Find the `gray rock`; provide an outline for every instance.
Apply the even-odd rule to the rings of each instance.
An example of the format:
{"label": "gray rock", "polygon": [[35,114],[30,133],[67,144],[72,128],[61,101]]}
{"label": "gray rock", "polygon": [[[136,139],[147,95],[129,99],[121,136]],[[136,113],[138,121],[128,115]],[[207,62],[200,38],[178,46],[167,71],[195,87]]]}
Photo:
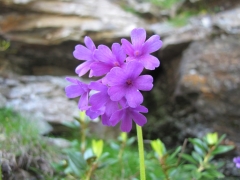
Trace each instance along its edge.
{"label": "gray rock", "polygon": [[[56,124],[60,124],[67,121],[74,121],[73,116],[77,116],[79,112],[76,101],[70,100],[65,96],[64,87],[68,84],[64,77],[38,76],[20,76],[15,79],[5,79],[5,84],[0,85],[0,90],[2,86],[3,87],[7,87],[8,91],[1,95],[2,99],[4,99],[0,101],[3,102],[2,107],[9,107],[21,113],[22,115],[38,124],[39,129],[41,132],[41,134],[47,134],[52,131],[52,127],[47,123]],[[13,87],[12,83],[7,82],[18,82]]]}
{"label": "gray rock", "polygon": [[231,10],[225,11],[220,13],[215,16],[214,15],[213,21],[214,25],[225,31],[226,33],[231,34],[240,34],[240,7],[238,7],[236,8]]}
{"label": "gray rock", "polygon": [[[184,52],[179,70],[179,77],[176,89],[175,90],[175,97],[185,100],[189,104],[186,106],[181,106],[185,109],[190,106],[195,109],[195,116],[197,113],[199,117],[198,122],[207,127],[211,127],[213,131],[215,131],[228,134],[228,137],[237,142],[239,142],[239,136],[240,114],[239,110],[240,106],[240,81],[239,77],[240,67],[240,39],[236,36],[224,36],[224,37],[211,40],[206,40],[192,43],[190,47]],[[193,125],[192,130],[196,133]]]}
{"label": "gray rock", "polygon": [[[26,1],[2,0],[0,4],[11,11],[11,8],[15,8],[18,10],[13,13],[2,14],[0,21],[1,28],[0,30],[0,34],[11,41],[19,41],[31,44],[58,44],[65,41],[70,40],[82,41],[83,36],[92,31],[91,37],[95,40],[100,40],[104,39],[111,42],[117,38],[128,36],[129,32],[135,27],[141,26],[142,22],[139,18],[132,14],[125,11],[115,4],[107,0],[96,1],[92,0],[86,1],[82,0],[74,1]],[[21,9],[29,13],[21,13]]]}

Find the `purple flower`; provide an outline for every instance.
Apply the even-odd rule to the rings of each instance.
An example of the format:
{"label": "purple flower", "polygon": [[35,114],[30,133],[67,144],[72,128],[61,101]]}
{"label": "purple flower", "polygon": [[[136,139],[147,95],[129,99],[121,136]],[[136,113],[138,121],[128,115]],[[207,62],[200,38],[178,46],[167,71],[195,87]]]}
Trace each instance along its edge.
{"label": "purple flower", "polygon": [[112,126],[115,126],[121,119],[121,131],[125,132],[129,132],[132,128],[132,120],[137,124],[140,126],[143,126],[147,121],[146,117],[139,112],[146,113],[148,112],[148,109],[145,107],[140,105],[135,108],[128,107],[128,106],[123,108],[123,109],[116,111],[111,117],[109,121]]}
{"label": "purple flower", "polygon": [[80,96],[79,102],[78,104],[78,108],[81,110],[87,110],[89,108],[88,103],[88,98],[89,90],[88,85],[83,83],[76,79],[67,77],[66,80],[73,83],[65,88],[66,96],[69,98],[75,98]]}
{"label": "purple flower", "polygon": [[134,108],[141,104],[143,101],[143,97],[139,90],[147,91],[151,90],[153,86],[152,81],[153,83],[153,79],[152,76],[148,75],[143,75],[139,76],[143,70],[143,67],[141,63],[134,61],[132,61],[128,63],[122,68],[118,67],[114,67],[106,76],[103,80],[103,82],[109,86],[108,93],[110,95],[110,99],[113,101],[118,101],[125,97],[129,106]]}
{"label": "purple flower", "polygon": [[91,66],[93,76],[100,76],[104,75],[110,71],[113,67],[120,67],[123,65],[126,58],[126,55],[120,45],[121,44],[115,43],[112,46],[112,52],[107,46],[103,45],[99,45],[97,50],[94,53],[94,57],[99,61],[94,63]]}
{"label": "purple flower", "polygon": [[233,161],[238,169],[239,167],[240,169],[240,156],[236,157],[233,159]]}
{"label": "purple flower", "polygon": [[90,70],[89,78],[90,77],[92,77],[92,71],[90,69],[90,65],[95,62],[95,60],[93,56],[94,51],[96,48],[96,47],[91,38],[87,36],[84,39],[84,40],[86,47],[82,45],[79,45],[75,46],[75,51],[74,49],[73,55],[76,59],[81,60],[85,60],[85,62],[84,62],[78,66],[77,67],[75,70],[75,71],[79,76],[83,76],[85,74]]}
{"label": "purple flower", "polygon": [[[110,125],[109,122],[109,120],[112,114],[119,109],[118,102],[114,101],[111,100],[110,97],[107,92],[108,91],[108,87],[105,85],[99,82],[92,82],[88,85],[90,89],[98,91],[98,92],[92,95],[89,100],[91,107],[90,111],[93,111],[102,112],[102,113],[98,115],[102,115],[102,121],[103,125]],[[103,111],[98,111],[101,110]]]}
{"label": "purple flower", "polygon": [[132,30],[131,35],[131,40],[132,44],[127,40],[122,38],[121,43],[122,41],[122,47],[128,56],[126,60],[127,61],[131,61],[135,60],[141,62],[146,69],[153,70],[160,65],[159,59],[149,54],[156,51],[161,48],[162,44],[162,41],[160,40],[160,36],[156,35],[151,36],[145,43],[146,37],[146,31],[141,28],[137,28]]}

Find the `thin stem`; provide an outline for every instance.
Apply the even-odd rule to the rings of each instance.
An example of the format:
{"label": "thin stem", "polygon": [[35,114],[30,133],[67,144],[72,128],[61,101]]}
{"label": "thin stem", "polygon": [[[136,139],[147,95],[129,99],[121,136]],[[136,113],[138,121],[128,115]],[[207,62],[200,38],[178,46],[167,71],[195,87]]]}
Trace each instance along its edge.
{"label": "thin stem", "polygon": [[137,131],[138,143],[139,154],[140,170],[140,180],[146,180],[145,170],[144,155],[143,137],[142,132],[142,128],[136,124]]}
{"label": "thin stem", "polygon": [[86,179],[84,180],[90,180],[91,176],[93,172],[97,167],[97,163],[93,163],[88,172],[87,173]]}

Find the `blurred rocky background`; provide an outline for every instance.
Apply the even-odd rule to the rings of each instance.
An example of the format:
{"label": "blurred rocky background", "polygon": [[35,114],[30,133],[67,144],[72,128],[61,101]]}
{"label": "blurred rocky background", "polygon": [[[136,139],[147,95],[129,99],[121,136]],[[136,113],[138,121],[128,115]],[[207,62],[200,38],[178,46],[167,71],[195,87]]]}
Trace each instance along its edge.
{"label": "blurred rocky background", "polygon": [[76,101],[66,99],[64,92],[64,88],[67,84],[64,77],[68,75],[75,76],[74,69],[80,63],[72,55],[75,45],[82,43],[85,35],[90,36],[97,44],[106,44],[110,46],[113,42],[120,42],[120,38],[129,38],[130,32],[133,28],[142,27],[146,29],[149,36],[153,34],[160,35],[164,46],[155,54],[160,60],[161,66],[153,72],[147,72],[153,74],[155,86],[152,92],[144,93],[145,99],[145,104],[149,109],[148,122],[144,129],[144,134],[146,139],[160,138],[168,145],[173,147],[180,144],[186,137],[199,137],[208,132],[217,132],[221,134],[226,134],[228,139],[225,143],[235,144],[235,151],[230,154],[228,159],[229,163],[226,167],[225,174],[229,176],[240,177],[233,169],[232,158],[240,153],[240,88],[240,1],[234,0],[165,0],[86,0],[0,0],[0,107],[11,107],[25,115],[29,115],[35,118],[41,123],[46,122],[51,124],[51,128],[47,125],[42,129],[46,133],[52,132],[59,133],[65,129],[61,126],[62,122],[72,121],[74,116],[78,113]]}

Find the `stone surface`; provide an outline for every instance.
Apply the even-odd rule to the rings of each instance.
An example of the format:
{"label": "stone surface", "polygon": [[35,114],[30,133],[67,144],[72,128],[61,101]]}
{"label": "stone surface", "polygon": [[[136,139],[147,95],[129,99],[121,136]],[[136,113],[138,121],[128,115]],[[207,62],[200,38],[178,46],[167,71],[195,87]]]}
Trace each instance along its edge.
{"label": "stone surface", "polygon": [[[19,41],[31,44],[57,44],[67,40],[74,40],[78,41],[83,39],[82,38],[89,33],[94,40],[103,40],[112,42],[116,38],[127,36],[131,30],[135,27],[141,26],[142,21],[132,14],[125,11],[115,4],[107,0],[96,1],[92,0],[86,1],[82,0],[74,1],[34,1],[36,0],[28,1],[3,0],[0,3],[7,13],[1,13],[0,24],[1,27],[0,34],[11,41]],[[10,10],[15,8],[15,11]],[[22,13],[23,10],[27,13]]]}
{"label": "stone surface", "polygon": [[223,37],[192,43],[191,46],[184,52],[179,70],[179,78],[175,92],[175,97],[182,99],[189,103],[189,106],[193,107],[200,118],[198,123],[205,124],[205,127],[210,127],[215,131],[228,134],[229,138],[239,143],[240,143],[239,138],[240,114],[238,110],[240,107],[240,80],[239,76],[240,68],[240,38],[237,36],[221,36]]}
{"label": "stone surface", "polygon": [[79,112],[77,106],[77,102],[73,100],[71,101],[65,96],[64,87],[68,84],[64,77],[38,76],[21,76],[14,79],[7,78],[3,79],[3,83],[0,87],[4,86],[8,88],[9,91],[1,92],[2,96],[6,99],[6,107],[10,107],[19,112],[27,118],[32,120],[37,123],[43,134],[49,133],[51,131],[51,127],[43,122],[46,122],[52,124],[60,124],[69,121],[74,121],[73,116],[78,116]]}

